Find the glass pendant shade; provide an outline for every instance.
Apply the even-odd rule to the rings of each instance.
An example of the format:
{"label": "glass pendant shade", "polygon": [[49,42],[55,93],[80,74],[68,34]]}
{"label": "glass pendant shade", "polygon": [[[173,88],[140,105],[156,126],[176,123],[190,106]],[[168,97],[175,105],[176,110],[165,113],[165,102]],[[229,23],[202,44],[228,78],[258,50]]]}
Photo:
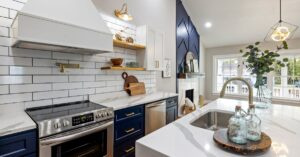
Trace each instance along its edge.
{"label": "glass pendant shade", "polygon": [[272,26],[270,30],[265,38],[265,41],[275,41],[277,42],[282,41],[286,41],[292,38],[294,34],[298,28],[298,26],[285,22],[281,21]]}
{"label": "glass pendant shade", "polygon": [[264,40],[267,41],[274,41],[278,42],[282,41],[286,41],[292,38],[298,28],[298,26],[287,22],[284,22],[282,19],[282,5],[281,0],[279,0],[279,8],[280,6],[279,22],[272,26],[270,30],[266,36]]}

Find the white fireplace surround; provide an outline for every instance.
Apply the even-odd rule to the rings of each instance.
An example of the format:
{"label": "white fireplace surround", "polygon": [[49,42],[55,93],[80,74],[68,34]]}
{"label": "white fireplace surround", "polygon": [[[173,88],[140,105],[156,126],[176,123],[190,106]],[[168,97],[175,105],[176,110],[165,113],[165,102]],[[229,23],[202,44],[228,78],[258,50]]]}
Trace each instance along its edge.
{"label": "white fireplace surround", "polygon": [[199,105],[199,94],[200,96],[199,89],[199,79],[197,78],[190,78],[186,79],[178,79],[178,92],[179,96],[178,109],[178,114],[181,115],[182,115],[183,107],[185,103],[186,94],[186,90],[190,90],[192,89],[194,90],[193,97],[194,95],[194,100],[190,100],[197,106]]}

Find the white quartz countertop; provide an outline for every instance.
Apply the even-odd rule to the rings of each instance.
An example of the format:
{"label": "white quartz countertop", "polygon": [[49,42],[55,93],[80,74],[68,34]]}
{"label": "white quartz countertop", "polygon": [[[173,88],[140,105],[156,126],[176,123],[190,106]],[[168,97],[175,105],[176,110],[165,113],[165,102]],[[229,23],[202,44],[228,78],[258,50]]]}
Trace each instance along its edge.
{"label": "white quartz countertop", "polygon": [[107,107],[111,107],[115,109],[113,110],[117,110],[126,108],[130,107],[144,104],[160,100],[172,97],[179,95],[175,93],[159,92],[155,92],[153,93],[145,94],[141,95],[131,96],[126,96],[109,98],[102,100],[96,101],[98,100],[91,100],[94,102]]}
{"label": "white quartz countertop", "polygon": [[19,105],[17,104],[15,105],[0,105],[0,137],[3,136],[21,132],[36,128],[36,125],[32,120],[26,113],[24,110],[24,109],[23,105]]}
{"label": "white quartz countertop", "polygon": [[[221,149],[213,142],[213,131],[207,130],[191,125],[191,123],[206,113],[212,111],[234,112],[235,105],[242,105],[243,109],[247,109],[248,104],[244,101],[225,99],[219,99],[210,103],[204,107],[195,111],[160,129],[140,139],[136,143],[136,157],[167,157],[165,156],[173,157],[232,157],[241,156],[243,155],[234,154]],[[258,155],[262,157],[299,157],[300,151],[300,107],[281,105],[273,105],[268,109],[264,110],[260,109],[256,109],[257,114],[262,120],[262,131],[269,135],[272,140],[272,146],[268,151]]]}

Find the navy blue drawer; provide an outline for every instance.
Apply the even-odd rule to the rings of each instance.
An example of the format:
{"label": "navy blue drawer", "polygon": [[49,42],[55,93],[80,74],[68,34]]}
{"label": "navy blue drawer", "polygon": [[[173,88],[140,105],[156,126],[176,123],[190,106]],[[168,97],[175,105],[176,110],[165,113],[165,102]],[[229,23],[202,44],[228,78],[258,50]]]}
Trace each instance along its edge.
{"label": "navy blue drawer", "polygon": [[115,120],[116,122],[132,118],[136,117],[143,116],[144,112],[144,105],[139,105],[141,106],[136,106],[120,110],[115,111]]}
{"label": "navy blue drawer", "polygon": [[29,154],[24,156],[25,157],[37,157],[37,156],[34,152],[33,154]]}
{"label": "navy blue drawer", "polygon": [[138,135],[134,137],[133,137],[129,140],[116,146],[114,152],[114,157],[134,157],[135,155],[135,144],[136,140],[137,140],[142,137],[143,137],[143,134],[139,135]]}
{"label": "navy blue drawer", "polygon": [[143,134],[144,132],[144,118],[142,117],[138,117],[140,118],[131,119],[116,125],[115,128],[115,141],[121,140],[124,139],[129,136],[139,134]]}
{"label": "navy blue drawer", "polygon": [[167,105],[165,106],[170,107],[179,105],[178,104],[178,97],[176,97],[178,96],[166,99],[166,101]]}
{"label": "navy blue drawer", "polygon": [[[0,138],[0,156],[11,157],[17,157],[26,156],[27,154],[34,153],[36,152],[37,146],[36,130],[32,130],[28,131],[6,136]],[[30,156],[28,157],[34,156],[34,154]]]}

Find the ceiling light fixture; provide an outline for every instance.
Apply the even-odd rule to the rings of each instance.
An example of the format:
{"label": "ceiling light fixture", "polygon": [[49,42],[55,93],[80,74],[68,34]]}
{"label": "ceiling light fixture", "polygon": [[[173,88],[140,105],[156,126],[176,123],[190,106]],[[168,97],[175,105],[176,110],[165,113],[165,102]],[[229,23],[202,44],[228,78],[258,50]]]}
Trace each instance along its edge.
{"label": "ceiling light fixture", "polygon": [[212,23],[210,22],[206,22],[204,26],[207,28],[211,28],[212,27]]}
{"label": "ceiling light fixture", "polygon": [[126,21],[130,21],[134,19],[133,18],[128,12],[128,8],[127,3],[124,3],[122,6],[121,10],[116,9],[114,12],[116,17],[117,17],[122,20]]}
{"label": "ceiling light fixture", "polygon": [[292,38],[295,32],[298,28],[298,26],[290,23],[284,22],[282,19],[282,5],[281,0],[279,0],[280,4],[280,13],[279,18],[280,16],[279,22],[272,26],[270,30],[266,36],[264,40],[267,41],[268,41],[272,40],[277,42],[280,41],[284,41],[288,40]]}

